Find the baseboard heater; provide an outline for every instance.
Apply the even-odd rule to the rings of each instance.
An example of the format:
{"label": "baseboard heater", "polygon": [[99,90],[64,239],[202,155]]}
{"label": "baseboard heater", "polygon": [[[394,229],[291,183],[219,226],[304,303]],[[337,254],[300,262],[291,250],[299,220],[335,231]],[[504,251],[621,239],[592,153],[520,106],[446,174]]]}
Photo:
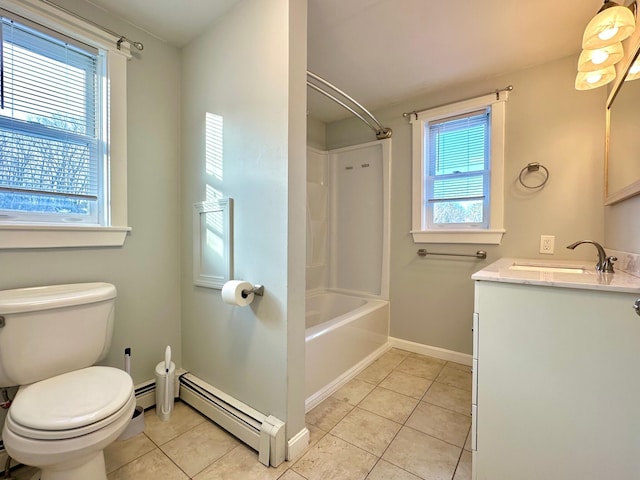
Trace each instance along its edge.
{"label": "baseboard heater", "polygon": [[271,415],[265,415],[219,390],[190,373],[185,373],[179,377],[180,383],[180,399],[200,412],[258,452],[258,459],[263,465],[276,467],[284,461],[286,452],[285,423]]}

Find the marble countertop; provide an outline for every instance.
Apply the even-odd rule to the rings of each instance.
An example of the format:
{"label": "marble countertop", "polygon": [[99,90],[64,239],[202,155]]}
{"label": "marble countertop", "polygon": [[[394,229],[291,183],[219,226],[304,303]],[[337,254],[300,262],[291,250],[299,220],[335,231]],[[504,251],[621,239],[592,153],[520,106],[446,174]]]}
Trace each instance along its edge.
{"label": "marble countertop", "polygon": [[[540,259],[526,259],[505,257],[491,264],[471,276],[473,280],[556,287],[634,293],[640,293],[640,278],[616,269],[615,273],[603,273],[595,271],[595,262],[575,261],[559,261]],[[579,272],[566,272],[570,269],[583,269]],[[556,268],[544,268],[551,265]],[[513,269],[514,265],[520,269]]]}

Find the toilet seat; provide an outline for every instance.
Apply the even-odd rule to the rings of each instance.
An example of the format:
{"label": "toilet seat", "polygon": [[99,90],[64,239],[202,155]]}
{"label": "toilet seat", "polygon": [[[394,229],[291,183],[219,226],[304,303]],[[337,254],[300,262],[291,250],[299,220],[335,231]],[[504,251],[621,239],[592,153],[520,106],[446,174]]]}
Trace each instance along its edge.
{"label": "toilet seat", "polygon": [[88,434],[102,428],[116,420],[129,405],[133,392],[133,384],[129,375],[123,371],[112,367],[94,366],[60,375],[20,388],[10,408],[6,419],[8,428],[18,435],[28,438],[48,440],[72,438]]}

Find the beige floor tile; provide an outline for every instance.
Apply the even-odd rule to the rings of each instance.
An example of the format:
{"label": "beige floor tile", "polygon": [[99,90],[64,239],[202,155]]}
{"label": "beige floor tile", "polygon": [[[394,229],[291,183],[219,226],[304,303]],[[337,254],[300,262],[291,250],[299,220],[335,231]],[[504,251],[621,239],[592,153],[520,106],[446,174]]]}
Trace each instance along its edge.
{"label": "beige floor tile", "polygon": [[404,361],[397,366],[396,370],[407,374],[432,380],[436,379],[443,368],[446,362],[442,360],[431,357],[412,355],[403,360]]}
{"label": "beige floor tile", "polygon": [[290,469],[285,472],[278,480],[306,480],[305,478],[294,471]]}
{"label": "beige floor tile", "polygon": [[446,366],[449,367],[468,372],[472,372],[472,367],[468,365],[461,364],[454,362],[447,362]]}
{"label": "beige floor tile", "polygon": [[394,465],[389,463],[384,460],[380,460],[376,465],[367,478],[367,480],[421,480],[420,478]]}
{"label": "beige floor tile", "polygon": [[469,432],[472,418],[425,402],[421,402],[406,422],[406,426],[410,427],[462,448]]}
{"label": "beige floor tile", "polygon": [[357,378],[354,378],[332,395],[332,397],[354,406],[367,396],[375,386],[371,383],[366,382]]}
{"label": "beige floor tile", "polygon": [[207,420],[204,416],[183,402],[176,402],[170,420],[164,422],[160,420],[156,414],[154,409],[147,410],[145,413],[145,433],[156,445],[161,445],[203,422]]}
{"label": "beige floor tile", "polygon": [[370,411],[398,423],[404,423],[418,403],[418,400],[380,387],[376,387],[359,405],[360,408]]}
{"label": "beige floor tile", "polygon": [[471,450],[471,428],[468,434],[464,447],[464,449],[470,452]]}
{"label": "beige floor tile", "polygon": [[426,393],[422,399],[423,401],[449,409],[462,414],[471,416],[471,402],[472,400],[471,391],[465,390],[438,382],[434,382]]}
{"label": "beige floor tile", "polygon": [[118,469],[108,475],[108,480],[184,480],[189,478],[167,457],[158,449],[154,450]]}
{"label": "beige floor tile", "polygon": [[409,352],[395,348],[391,348],[376,360],[382,364],[390,366],[394,368],[399,365],[402,361],[410,355],[410,352]]}
{"label": "beige floor tile", "polygon": [[313,425],[309,424],[306,425],[310,433],[309,446],[310,447],[314,445],[324,436],[327,432]]}
{"label": "beige floor tile", "polygon": [[377,360],[362,371],[356,378],[363,381],[377,385],[379,383],[388,375],[392,372],[395,367],[394,365],[389,363],[381,362]]}
{"label": "beige floor tile", "polygon": [[471,370],[467,371],[450,366],[445,366],[436,379],[435,381],[466,390],[471,392],[472,384],[472,377]]}
{"label": "beige floor tile", "polygon": [[107,473],[111,472],[155,449],[156,446],[143,432],[126,440],[115,441],[104,450],[106,469]]}
{"label": "beige floor tile", "polygon": [[297,462],[291,467],[294,471],[309,480],[363,480],[376,463],[377,457],[332,435],[328,434],[321,440]]}
{"label": "beige floor tile", "polygon": [[471,452],[463,451],[458,464],[453,480],[471,480],[472,464],[472,456]]}
{"label": "beige floor tile", "polygon": [[430,380],[405,373],[395,370],[388,375],[378,386],[418,399],[422,398],[422,397],[432,383],[432,381]]}
{"label": "beige floor tile", "polygon": [[336,399],[332,397],[329,397],[309,412],[306,416],[306,423],[313,425],[327,432],[333,428],[353,407],[347,403]]}
{"label": "beige floor tile", "polygon": [[383,459],[426,480],[442,480],[452,478],[459,458],[461,449],[425,434],[407,427],[403,427],[387,450],[383,455]]}
{"label": "beige floor tile", "polygon": [[286,462],[282,463],[278,468],[267,467],[261,464],[258,460],[258,454],[254,451],[242,444],[238,446],[200,473],[193,477],[194,480],[273,480],[277,479],[286,471],[289,466]]}
{"label": "beige floor tile", "polygon": [[206,421],[163,445],[161,448],[167,456],[173,460],[185,473],[192,477],[212,463],[239,445],[239,441],[212,422]]}
{"label": "beige floor tile", "polygon": [[402,425],[365,410],[356,407],[340,421],[337,426],[332,429],[330,433],[364,450],[377,456],[381,456],[400,429]]}

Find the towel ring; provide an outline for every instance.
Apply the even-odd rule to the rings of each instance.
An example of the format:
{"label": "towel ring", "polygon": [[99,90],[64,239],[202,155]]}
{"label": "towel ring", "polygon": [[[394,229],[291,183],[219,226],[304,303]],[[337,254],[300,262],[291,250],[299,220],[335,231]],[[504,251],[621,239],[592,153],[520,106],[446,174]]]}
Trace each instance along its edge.
{"label": "towel ring", "polygon": [[[526,188],[531,189],[536,189],[544,187],[547,182],[549,178],[549,170],[543,165],[536,162],[527,164],[521,171],[519,175],[519,180],[520,184]],[[539,184],[535,185],[527,185],[524,181],[525,176],[530,173],[539,171],[541,168],[544,172],[544,179]]]}

